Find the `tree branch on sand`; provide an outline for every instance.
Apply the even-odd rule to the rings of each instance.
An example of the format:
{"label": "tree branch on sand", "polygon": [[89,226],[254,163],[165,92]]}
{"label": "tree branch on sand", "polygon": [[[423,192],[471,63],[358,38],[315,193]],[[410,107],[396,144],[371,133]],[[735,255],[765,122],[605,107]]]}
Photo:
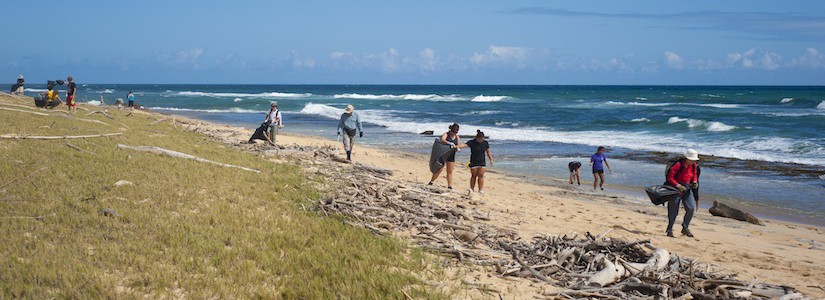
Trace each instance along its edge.
{"label": "tree branch on sand", "polygon": [[88,135],[66,136],[36,136],[26,135],[8,134],[0,135],[0,138],[5,139],[25,139],[46,140],[69,139],[80,139],[93,138],[104,137],[119,136],[124,133],[109,133],[107,134]]}
{"label": "tree branch on sand", "polygon": [[120,149],[126,149],[135,151],[148,152],[163,156],[167,156],[177,158],[188,159],[193,160],[198,162],[207,163],[213,164],[225,167],[236,168],[252,172],[259,173],[262,171],[258,170],[249,168],[235,165],[227,164],[210,160],[199,157],[184,153],[153,146],[131,146],[120,144],[116,145]]}

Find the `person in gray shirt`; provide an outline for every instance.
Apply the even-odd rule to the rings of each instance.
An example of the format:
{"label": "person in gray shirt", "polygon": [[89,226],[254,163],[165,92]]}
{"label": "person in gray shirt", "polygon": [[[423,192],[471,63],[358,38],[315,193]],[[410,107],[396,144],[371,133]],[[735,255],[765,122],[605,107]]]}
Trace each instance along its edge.
{"label": "person in gray shirt", "polygon": [[348,105],[345,110],[340,119],[337,133],[339,137],[344,132],[343,140],[342,138],[343,145],[347,155],[347,160],[351,160],[351,155],[354,144],[354,137],[359,133],[359,137],[363,137],[363,131],[361,121],[358,114],[354,112],[354,106]]}

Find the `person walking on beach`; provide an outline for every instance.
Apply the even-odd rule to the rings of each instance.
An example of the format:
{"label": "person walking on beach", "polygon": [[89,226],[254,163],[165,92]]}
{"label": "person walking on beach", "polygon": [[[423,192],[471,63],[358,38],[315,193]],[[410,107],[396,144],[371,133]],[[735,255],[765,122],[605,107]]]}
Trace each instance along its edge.
{"label": "person walking on beach", "polygon": [[485,135],[481,130],[477,130],[477,133],[474,139],[469,141],[465,144],[461,144],[456,147],[461,148],[470,148],[471,153],[469,166],[471,174],[470,183],[470,190],[475,192],[475,187],[477,184],[479,193],[483,195],[484,181],[484,177],[487,165],[486,166],[485,154],[489,158],[491,168],[493,165],[493,157],[488,143],[485,139]]}
{"label": "person walking on beach", "polygon": [[135,97],[131,90],[127,95],[128,103],[128,107],[134,107]]}
{"label": "person walking on beach", "polygon": [[73,110],[76,111],[77,107],[76,100],[75,100],[77,89],[76,84],[74,81],[72,76],[68,76],[67,78],[68,84],[67,83],[66,99],[67,110],[71,111]]}
{"label": "person walking on beach", "polygon": [[354,144],[354,138],[358,132],[359,137],[363,138],[363,131],[361,121],[359,115],[354,112],[354,106],[348,104],[343,114],[341,115],[338,127],[337,134],[340,137],[343,132],[344,135],[342,139],[343,146],[347,156],[347,160],[351,160],[351,156]]}
{"label": "person walking on beach", "polygon": [[[455,165],[455,151],[448,156],[444,159],[445,163],[445,168],[438,169],[437,171],[433,173],[431,180],[429,183],[429,186],[433,184],[440,174],[442,170],[446,168],[446,174],[448,186],[448,189],[452,189],[452,175]],[[440,139],[441,143],[446,144],[451,146],[449,147],[457,148],[460,144],[460,138],[458,135],[459,130],[459,126],[457,123],[453,123],[453,124],[449,126],[449,131],[448,131],[441,135]]]}
{"label": "person walking on beach", "polygon": [[266,117],[265,122],[269,124],[268,131],[268,136],[271,142],[274,144],[276,143],[277,135],[280,129],[283,128],[282,118],[282,114],[278,108],[278,104],[276,100],[271,103],[271,110],[267,113]]}
{"label": "person walking on beach", "polygon": [[599,186],[603,192],[604,188],[604,166],[607,166],[608,171],[612,173],[612,169],[611,169],[604,153],[605,148],[603,146],[599,146],[596,153],[591,156],[590,165],[592,166],[592,170],[594,178],[594,182],[593,186],[594,190]]}
{"label": "person walking on beach", "polygon": [[582,166],[581,162],[577,161],[573,161],[568,164],[568,169],[570,173],[569,178],[569,183],[573,185],[573,180],[575,179],[579,186],[580,184],[581,186],[580,179],[580,167]]}
{"label": "person walking on beach", "polygon": [[668,202],[668,225],[666,231],[667,236],[674,237],[672,229],[679,211],[680,202],[684,206],[685,212],[681,233],[689,237],[695,237],[688,228],[698,204],[693,195],[693,190],[698,190],[698,177],[697,162],[699,159],[697,150],[688,149],[684,156],[679,158],[670,168],[667,173],[666,180],[667,184],[677,188],[680,192],[678,197]]}

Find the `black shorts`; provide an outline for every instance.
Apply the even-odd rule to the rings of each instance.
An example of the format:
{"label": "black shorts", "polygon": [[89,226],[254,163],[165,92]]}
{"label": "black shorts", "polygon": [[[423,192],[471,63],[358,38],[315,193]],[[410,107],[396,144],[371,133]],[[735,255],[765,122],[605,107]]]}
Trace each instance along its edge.
{"label": "black shorts", "polygon": [[593,174],[604,174],[604,170],[602,169],[594,169],[592,170]]}
{"label": "black shorts", "polygon": [[445,160],[447,162],[455,162],[456,160],[455,155],[456,157],[456,154],[454,150],[453,153],[446,157]]}

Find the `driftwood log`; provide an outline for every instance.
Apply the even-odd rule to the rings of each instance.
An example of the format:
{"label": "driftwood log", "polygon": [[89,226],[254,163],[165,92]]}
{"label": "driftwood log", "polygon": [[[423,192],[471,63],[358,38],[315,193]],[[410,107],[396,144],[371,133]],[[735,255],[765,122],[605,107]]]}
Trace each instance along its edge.
{"label": "driftwood log", "polygon": [[70,139],[80,139],[95,138],[104,137],[119,136],[124,133],[109,133],[107,134],[87,135],[65,136],[36,136],[26,135],[8,134],[0,135],[0,138],[5,139],[24,139],[47,140]]}
{"label": "driftwood log", "polygon": [[725,204],[718,201],[714,201],[713,206],[708,210],[714,216],[729,218],[750,223],[758,225],[764,225],[759,219],[751,214]]}
{"label": "driftwood log", "polygon": [[192,155],[184,153],[153,146],[131,146],[120,144],[116,145],[120,149],[126,149],[135,151],[148,152],[163,156],[167,156],[177,158],[188,159],[193,160],[199,162],[213,164],[225,167],[236,168],[247,171],[255,172],[256,173],[260,173],[260,170],[253,169],[245,167],[229,164],[214,161],[206,159]]}
{"label": "driftwood log", "polygon": [[30,111],[26,110],[16,109],[5,107],[0,107],[0,110],[4,110],[9,111],[27,113],[41,116],[56,117],[64,117],[75,120],[94,123],[99,124],[110,126],[110,124],[97,120],[79,118],[68,115],[68,113],[64,111],[54,111],[63,114],[51,114],[40,112]]}

